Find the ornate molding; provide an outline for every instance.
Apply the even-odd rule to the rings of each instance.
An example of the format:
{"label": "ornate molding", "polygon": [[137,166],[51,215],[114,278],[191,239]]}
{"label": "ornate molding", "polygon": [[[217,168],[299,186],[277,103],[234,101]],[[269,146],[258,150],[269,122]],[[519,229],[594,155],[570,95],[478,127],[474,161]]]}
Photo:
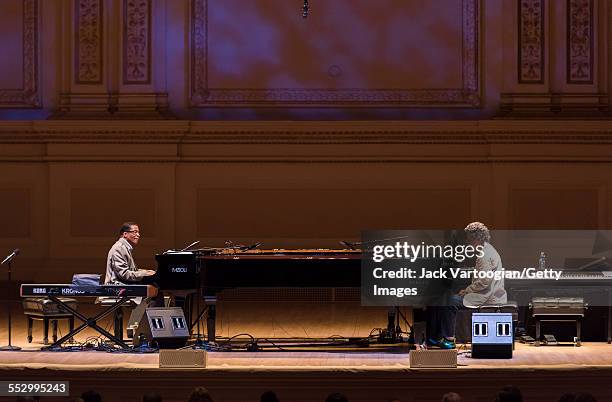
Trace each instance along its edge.
{"label": "ornate molding", "polygon": [[39,91],[40,84],[39,79],[39,61],[38,57],[39,39],[39,0],[23,0],[23,62],[22,60],[23,81],[21,89],[16,90],[12,89],[0,89],[0,107],[16,108],[17,107],[27,107],[36,108],[42,106]]}
{"label": "ornate molding", "polygon": [[532,117],[542,117],[549,116],[570,118],[589,117],[597,117],[602,118],[608,116],[609,112],[609,98],[607,93],[501,93],[500,115],[504,116],[523,117],[527,116]]}
{"label": "ornate molding", "polygon": [[75,0],[75,80],[77,84],[84,84],[88,85],[97,84],[101,84],[103,80],[103,0]]}
{"label": "ornate molding", "polygon": [[151,20],[152,0],[123,0],[123,84],[138,84],[143,85],[150,84],[151,80]]}
{"label": "ornate molding", "polygon": [[544,45],[545,41],[544,20],[545,9],[544,8],[544,0],[518,0],[518,81],[522,84],[540,84],[544,83],[544,70],[545,60]]}
{"label": "ornate molding", "polygon": [[479,46],[480,0],[462,0],[462,15],[463,39],[462,46],[463,82],[461,88],[420,90],[403,89],[393,90],[347,89],[343,90],[311,89],[242,89],[238,90],[210,88],[208,73],[208,0],[191,0],[191,35],[190,64],[191,72],[190,95],[191,105],[197,107],[215,106],[238,107],[277,107],[300,106],[311,107],[315,106],[360,107],[476,107],[480,106]]}
{"label": "ornate molding", "polygon": [[594,57],[594,0],[567,0],[567,82],[570,84],[593,84]]}
{"label": "ornate molding", "polygon": [[93,120],[108,119],[126,120],[137,119],[153,120],[158,119],[175,119],[174,115],[169,111],[168,93],[138,93],[134,92],[126,93],[61,93],[59,99],[58,106],[50,118],[54,120],[82,120],[89,119]]}
{"label": "ornate molding", "polygon": [[133,122],[106,120],[56,121],[0,122],[0,143],[114,143],[118,144],[133,143],[163,144],[256,145],[264,144],[268,145],[389,144],[570,144],[612,145],[612,123],[603,121],[569,121],[549,120],[507,121],[503,120],[458,122],[421,122],[409,123],[401,121],[377,122],[236,122],[144,121]]}

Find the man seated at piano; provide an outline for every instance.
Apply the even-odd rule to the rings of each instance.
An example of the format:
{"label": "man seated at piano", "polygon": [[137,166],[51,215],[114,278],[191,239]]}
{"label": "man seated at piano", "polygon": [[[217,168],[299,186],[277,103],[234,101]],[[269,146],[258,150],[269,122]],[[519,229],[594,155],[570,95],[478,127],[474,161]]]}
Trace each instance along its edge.
{"label": "man seated at piano", "polygon": [[[429,346],[435,346],[446,349],[455,348],[454,337],[457,311],[461,308],[479,308],[486,305],[507,303],[507,294],[504,288],[504,277],[499,278],[473,277],[470,285],[449,296],[444,296],[444,300],[439,300],[438,306],[426,308],[429,333],[427,342]],[[482,257],[476,258],[474,269],[478,272],[485,271],[502,271],[502,261],[500,255],[490,242],[491,238],[488,228],[482,222],[471,222],[464,230],[467,243],[475,248],[482,247]]]}
{"label": "man seated at piano", "polygon": [[[156,271],[145,269],[138,269],[135,263],[132,253],[139,241],[140,237],[140,232],[138,224],[134,222],[124,222],[119,231],[119,237],[108,252],[107,259],[105,280],[105,284],[114,285],[123,284],[127,285],[132,284],[154,284]],[[143,314],[147,307],[163,306],[163,292],[158,292],[156,297],[152,298],[148,298],[143,301],[141,297],[131,299],[138,307],[131,312],[128,326],[132,325],[136,322],[140,321]],[[120,309],[116,311],[114,318],[114,328],[115,336],[122,340],[123,330],[123,311]]]}
{"label": "man seated at piano", "polygon": [[[494,304],[494,305],[507,303],[507,294],[504,287],[504,280],[502,275],[499,279],[489,278],[473,278],[471,284],[458,292],[458,296],[463,297],[463,305],[467,307],[480,307],[486,305]],[[502,261],[500,255],[490,242],[491,238],[488,228],[483,224],[479,222],[472,222],[465,229],[466,237],[469,244],[475,247],[483,247],[483,256],[476,259],[475,268],[476,272],[485,271],[502,271]]]}
{"label": "man seated at piano", "polygon": [[130,284],[146,282],[145,278],[155,275],[156,271],[145,269],[138,269],[133,258],[132,253],[139,241],[140,237],[140,233],[138,224],[131,222],[124,222],[119,231],[119,237],[108,252],[106,268],[105,284]]}

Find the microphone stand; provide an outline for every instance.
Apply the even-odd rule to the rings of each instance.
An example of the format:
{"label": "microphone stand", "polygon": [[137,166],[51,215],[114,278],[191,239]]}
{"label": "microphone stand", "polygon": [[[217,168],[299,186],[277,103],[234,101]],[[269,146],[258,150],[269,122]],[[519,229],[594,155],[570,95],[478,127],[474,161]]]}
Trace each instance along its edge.
{"label": "microphone stand", "polygon": [[11,343],[12,322],[11,317],[11,306],[12,296],[11,298],[12,292],[10,291],[11,277],[12,270],[11,263],[11,260],[8,261],[8,285],[9,289],[7,299],[7,304],[8,326],[8,345],[0,347],[0,351],[17,351],[22,349],[17,346],[13,346]]}

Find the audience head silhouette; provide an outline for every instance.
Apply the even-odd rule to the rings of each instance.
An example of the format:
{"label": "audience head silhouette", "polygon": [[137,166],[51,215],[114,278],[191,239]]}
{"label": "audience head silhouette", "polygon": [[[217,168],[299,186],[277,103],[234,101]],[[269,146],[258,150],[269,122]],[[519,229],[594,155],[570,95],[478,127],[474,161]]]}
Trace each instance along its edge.
{"label": "audience head silhouette", "polygon": [[348,400],[346,396],[340,393],[332,393],[326,398],[325,402],[348,402]]}
{"label": "audience head silhouette", "polygon": [[162,402],[162,397],[158,394],[154,392],[150,392],[143,395],[142,402]]}
{"label": "audience head silhouette", "polygon": [[498,392],[496,397],[495,402],[523,402],[522,395],[520,391],[517,387],[512,385],[508,385],[503,388]]}
{"label": "audience head silhouette", "polygon": [[573,401],[574,402],[597,402],[597,401],[593,395],[589,393],[579,393],[578,395],[577,393]]}
{"label": "audience head silhouette", "polygon": [[263,392],[260,398],[260,402],[279,402],[279,400],[277,396],[274,392],[270,391]]}
{"label": "audience head silhouette", "polygon": [[188,402],[213,402],[213,400],[209,392],[206,388],[202,387],[196,387],[192,392],[188,398]]}
{"label": "audience head silhouette", "polygon": [[463,398],[458,394],[454,392],[450,392],[443,395],[441,402],[463,402]]}
{"label": "audience head silhouette", "polygon": [[90,390],[85,392],[81,395],[81,399],[85,402],[101,402],[102,400],[101,395],[97,392],[93,390]]}

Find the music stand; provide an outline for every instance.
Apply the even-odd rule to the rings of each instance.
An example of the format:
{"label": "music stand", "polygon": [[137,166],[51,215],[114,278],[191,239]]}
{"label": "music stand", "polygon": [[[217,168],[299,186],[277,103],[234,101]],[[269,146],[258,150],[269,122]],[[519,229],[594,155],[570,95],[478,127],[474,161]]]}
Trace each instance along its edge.
{"label": "music stand", "polygon": [[[13,346],[11,342],[12,324],[11,315],[11,311],[12,293],[9,288],[7,302],[8,329],[8,345],[0,347],[0,351],[17,351],[22,349],[17,346]],[[5,261],[7,261],[8,269],[8,285],[10,288],[11,280],[11,276],[12,270],[11,261],[14,256],[18,254],[18,250],[13,251],[13,257],[9,256]]]}

